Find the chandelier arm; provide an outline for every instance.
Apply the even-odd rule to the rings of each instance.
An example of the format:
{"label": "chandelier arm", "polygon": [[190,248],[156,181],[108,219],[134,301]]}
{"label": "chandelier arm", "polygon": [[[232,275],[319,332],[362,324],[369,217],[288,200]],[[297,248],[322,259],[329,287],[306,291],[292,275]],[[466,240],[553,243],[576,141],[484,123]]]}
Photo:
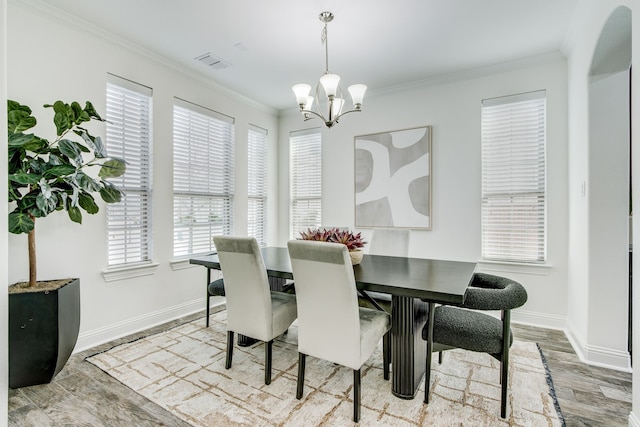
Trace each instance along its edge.
{"label": "chandelier arm", "polygon": [[327,122],[326,118],[321,114],[315,111],[311,110],[305,110],[301,109],[300,111],[304,114],[305,114],[305,120],[308,120],[312,118],[310,117],[306,117],[307,114],[310,113],[314,115],[320,119],[324,122]]}
{"label": "chandelier arm", "polygon": [[343,112],[337,116],[332,120],[335,122],[337,122],[338,119],[345,115],[349,113],[357,112],[361,112],[363,110],[359,109],[354,109],[350,110]]}

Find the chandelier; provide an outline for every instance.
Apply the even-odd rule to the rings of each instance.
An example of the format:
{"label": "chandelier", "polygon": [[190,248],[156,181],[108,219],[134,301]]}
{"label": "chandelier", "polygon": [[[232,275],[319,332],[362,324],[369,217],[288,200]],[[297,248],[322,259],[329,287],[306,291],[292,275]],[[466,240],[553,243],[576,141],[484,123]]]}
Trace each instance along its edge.
{"label": "chandelier", "polygon": [[[329,71],[329,64],[327,32],[327,24],[333,20],[334,16],[331,12],[324,11],[319,16],[320,21],[324,23],[324,27],[321,36],[321,41],[325,46],[325,53],[326,67],[325,72],[321,77],[315,89],[315,97],[309,95],[311,91],[311,86],[307,84],[296,84],[292,88],[305,121],[313,118],[317,118],[322,120],[329,129],[337,123],[340,117],[348,113],[361,111],[362,103],[367,86],[363,84],[355,84],[348,87],[353,103],[353,109],[345,111],[343,111],[345,101],[342,95],[342,91],[339,85],[340,76]],[[326,99],[322,106],[319,98],[320,92],[320,86],[322,86]]]}

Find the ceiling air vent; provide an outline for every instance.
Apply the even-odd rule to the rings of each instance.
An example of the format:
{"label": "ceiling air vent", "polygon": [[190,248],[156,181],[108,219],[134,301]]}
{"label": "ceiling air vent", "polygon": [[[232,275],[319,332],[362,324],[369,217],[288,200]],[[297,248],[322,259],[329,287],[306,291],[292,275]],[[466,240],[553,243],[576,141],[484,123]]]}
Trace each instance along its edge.
{"label": "ceiling air vent", "polygon": [[195,60],[207,66],[218,70],[227,68],[231,66],[230,63],[208,52],[195,58]]}

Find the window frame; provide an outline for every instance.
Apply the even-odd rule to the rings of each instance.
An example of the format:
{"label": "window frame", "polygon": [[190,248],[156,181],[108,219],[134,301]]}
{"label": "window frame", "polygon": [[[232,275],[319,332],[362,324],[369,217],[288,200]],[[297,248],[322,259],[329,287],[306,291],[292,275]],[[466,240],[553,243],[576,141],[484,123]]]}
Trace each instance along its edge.
{"label": "window frame", "polygon": [[108,73],[106,89],[106,132],[105,145],[110,155],[123,158],[127,164],[127,170],[122,177],[108,179],[123,191],[121,202],[106,205],[107,239],[107,270],[120,269],[151,264],[153,255],[152,226],[153,183],[152,162],[153,130],[153,92],[151,88],[124,78]]}
{"label": "window frame", "polygon": [[250,124],[247,134],[247,235],[256,238],[259,245],[263,247],[267,245],[267,232],[268,218],[267,214],[268,198],[267,184],[268,174],[268,130]]}
{"label": "window frame", "polygon": [[[320,227],[322,219],[322,135],[320,127],[298,131],[290,131],[290,151],[289,155],[290,187],[289,218],[290,238],[297,238],[300,231],[305,231],[309,228]],[[305,219],[299,218],[306,211],[310,218]],[[317,212],[314,218],[311,218],[313,209]]]}
{"label": "window frame", "polygon": [[482,139],[482,162],[481,223],[482,261],[530,264],[545,264],[547,260],[547,206],[546,151],[547,135],[546,90],[530,92],[483,100],[481,105]]}
{"label": "window frame", "polygon": [[215,248],[213,241],[213,235],[228,235],[233,233],[234,219],[234,185],[235,119],[231,117],[207,108],[176,97],[173,106],[173,258],[184,259],[213,252]]}

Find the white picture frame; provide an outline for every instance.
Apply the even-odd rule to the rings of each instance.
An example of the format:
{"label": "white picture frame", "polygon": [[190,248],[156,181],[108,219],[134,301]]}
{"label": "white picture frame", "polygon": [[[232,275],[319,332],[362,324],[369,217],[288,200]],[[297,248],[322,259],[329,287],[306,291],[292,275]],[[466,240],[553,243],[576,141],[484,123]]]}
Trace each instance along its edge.
{"label": "white picture frame", "polygon": [[431,230],[432,224],[432,175],[431,171],[432,143],[432,126],[424,126],[413,128],[354,136],[354,172],[355,228],[392,227]]}

